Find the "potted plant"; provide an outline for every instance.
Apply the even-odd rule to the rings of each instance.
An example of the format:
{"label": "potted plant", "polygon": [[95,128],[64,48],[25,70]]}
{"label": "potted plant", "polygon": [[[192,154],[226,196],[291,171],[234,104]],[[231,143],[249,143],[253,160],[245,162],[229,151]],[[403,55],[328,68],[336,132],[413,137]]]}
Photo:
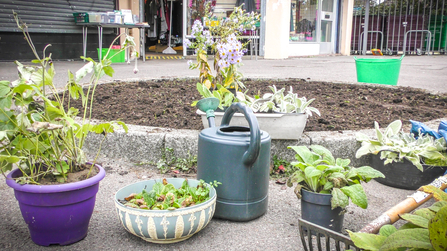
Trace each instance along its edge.
{"label": "potted plant", "polygon": [[177,178],[170,178],[168,179],[152,179],[131,184],[119,190],[115,195],[115,205],[119,219],[125,229],[129,232],[149,242],[165,244],[179,242],[187,239],[207,226],[214,214],[215,210],[217,196],[214,187],[221,183],[215,182],[208,184],[201,180]]}
{"label": "potted plant", "polygon": [[[51,56],[46,56],[45,51],[49,45],[43,50],[43,58],[40,58],[27,31],[26,25],[20,23],[16,13],[14,13],[15,20],[22,31],[36,58],[33,62],[36,66],[26,66],[16,61],[19,79],[12,82],[0,81],[0,165],[2,174],[13,169],[13,165],[18,168],[8,173],[6,179],[7,185],[13,188],[25,221],[28,225],[32,240],[37,244],[47,246],[53,244],[66,245],[83,239],[87,234],[89,221],[92,214],[100,181],[106,176],[104,169],[94,162],[87,162],[87,157],[82,148],[87,136],[91,132],[105,135],[122,126],[127,132],[126,124],[118,121],[107,122],[96,124],[91,123],[92,102],[98,80],[105,74],[112,76],[113,72],[110,59],[105,59],[100,62],[96,62],[90,58],[84,58],[89,62],[75,73],[68,72],[68,82],[65,89],[67,93],[59,93],[53,81],[55,72]],[[83,111],[65,105],[65,100],[71,98],[83,98]],[[81,79],[92,72],[86,95],[80,84]],[[134,46],[133,40],[128,39],[125,46]],[[73,176],[81,176],[76,180]]]}
{"label": "potted plant", "polygon": [[261,128],[269,133],[272,138],[281,139],[299,139],[303,132],[307,122],[308,117],[315,113],[320,116],[321,115],[318,109],[309,105],[316,99],[307,100],[307,97],[298,97],[298,94],[293,92],[291,85],[289,90],[286,95],[285,92],[286,88],[277,89],[275,85],[269,87],[273,93],[266,93],[261,97],[257,96],[251,97],[241,92],[237,93],[238,100],[248,105],[253,111],[257,117]]}
{"label": "potted plant", "polygon": [[[251,97],[245,93],[238,91],[236,96],[238,102],[244,103],[252,109],[257,119],[261,129],[267,131],[273,139],[299,139],[303,132],[307,122],[308,116],[312,116],[313,112],[320,116],[319,110],[309,105],[316,99],[307,100],[306,97],[298,97],[298,94],[293,92],[293,88],[291,86],[286,95],[285,92],[286,88],[278,89],[274,85],[269,87],[273,93],[266,93],[261,97],[257,96]],[[235,114],[231,125],[245,125],[247,123],[242,114]],[[217,123],[219,123],[224,115],[220,111],[215,113]],[[202,120],[207,118],[202,116]]]}
{"label": "potted plant", "polygon": [[402,132],[402,123],[399,119],[388,125],[384,131],[381,131],[377,122],[375,122],[375,130],[376,136],[372,138],[362,133],[356,133],[356,139],[361,142],[361,146],[356,153],[357,158],[367,155],[371,155],[371,166],[385,174],[386,178],[380,178],[376,180],[383,184],[394,187],[413,190],[430,183],[436,178],[442,175],[447,169],[447,163],[446,142],[444,138],[437,139],[427,134],[423,135],[421,134],[416,138],[414,134]]}
{"label": "potted plant", "polygon": [[364,166],[357,168],[349,166],[351,160],[347,159],[334,158],[331,152],[323,146],[317,145],[313,145],[309,147],[305,146],[289,146],[288,148],[295,151],[297,161],[290,163],[298,169],[287,179],[287,185],[291,187],[296,184],[294,192],[301,201],[301,217],[305,220],[309,221],[335,231],[341,232],[343,224],[344,210],[348,205],[350,200],[356,205],[364,209],[367,209],[367,197],[360,182],[369,182],[372,178],[385,177],[382,173],[368,166]]}
{"label": "potted plant", "polygon": [[[237,68],[241,66],[242,57],[246,51],[246,44],[240,42],[238,37],[247,29],[256,29],[255,25],[259,20],[259,15],[252,13],[247,13],[240,7],[236,7],[229,17],[224,19],[219,19],[216,26],[204,27],[200,21],[196,20],[192,28],[193,42],[186,40],[184,45],[195,50],[198,63],[188,62],[190,69],[200,69],[199,81],[196,88],[203,98],[215,97],[220,100],[219,107],[220,111],[215,113],[216,123],[220,123],[224,110],[234,102],[242,102],[252,106],[261,128],[269,133],[272,139],[299,139],[304,129],[308,116],[314,112],[319,114],[318,109],[308,106],[314,99],[307,101],[305,97],[300,98],[290,90],[288,94],[283,96],[285,88],[277,91],[276,87],[271,87],[273,94],[266,94],[261,98],[250,98],[240,90],[245,88],[242,80],[242,75]],[[231,125],[247,125],[242,114],[236,113]],[[207,60],[208,47],[214,54],[214,66],[213,71]],[[198,110],[197,114],[201,115],[204,128],[208,127],[206,114]],[[207,20],[217,20],[217,18],[208,13]],[[255,109],[260,105],[267,105],[264,110]],[[196,106],[196,100],[191,106]]]}
{"label": "potted plant", "polygon": [[[273,93],[266,93],[261,97],[257,96],[251,97],[244,93],[238,91],[235,100],[228,96],[221,101],[221,105],[225,106],[237,101],[244,103],[252,109],[257,119],[261,129],[267,131],[273,139],[299,139],[303,132],[307,122],[308,117],[315,113],[320,116],[319,110],[309,105],[316,99],[307,100],[306,97],[298,97],[298,94],[293,92],[292,86],[286,94],[284,93],[286,89],[284,88],[278,90],[275,85],[269,87]],[[231,125],[248,125],[242,114],[235,113]],[[215,96],[208,89],[204,88],[199,91],[204,97],[211,97]],[[206,129],[208,125],[205,113],[200,111],[196,112],[201,115],[204,126]],[[220,123],[224,113],[222,112],[215,112],[216,123]],[[217,94],[222,96],[219,91],[215,91]],[[198,89],[203,86],[198,83]]]}
{"label": "potted plant", "polygon": [[[249,42],[243,44],[238,38],[246,29],[256,30],[256,24],[260,19],[260,15],[253,13],[246,13],[241,6],[235,8],[228,18],[218,18],[211,13],[209,2],[206,6],[206,15],[205,20],[214,20],[219,25],[213,26],[205,27],[199,19],[195,21],[191,32],[193,41],[186,39],[184,45],[188,48],[195,49],[196,59],[196,64],[189,60],[188,63],[190,69],[200,69],[199,82],[197,88],[200,94],[205,98],[213,96],[220,100],[219,108],[228,107],[235,98],[235,92],[245,87],[241,80],[243,75],[237,70],[242,64],[242,57],[247,51],[246,47]],[[208,53],[209,49],[214,54],[213,69],[208,62]],[[192,102],[192,107],[198,102]]]}
{"label": "potted plant", "polygon": [[[189,69],[200,69],[199,80],[196,87],[203,98],[216,97],[219,101],[219,112],[215,113],[216,123],[220,123],[224,110],[234,102],[242,102],[248,104],[253,104],[252,109],[261,104],[270,105],[266,109],[256,110],[255,115],[258,119],[261,128],[269,133],[272,139],[299,139],[307,121],[307,116],[313,112],[319,114],[318,110],[308,105],[314,100],[308,101],[304,98],[299,98],[291,89],[288,95],[283,95],[285,89],[277,90],[272,88],[273,94],[266,94],[261,98],[250,98],[239,90],[245,89],[242,79],[242,75],[237,68],[241,66],[242,57],[246,51],[246,44],[240,42],[238,37],[247,29],[256,29],[255,25],[259,20],[259,15],[252,13],[247,13],[240,7],[236,7],[229,17],[224,19],[216,19],[209,11],[206,20],[217,20],[218,26],[203,27],[201,21],[196,20],[192,28],[192,35],[195,41],[185,40],[186,47],[195,49],[197,62],[188,61]],[[246,125],[243,115],[236,113],[231,125]],[[207,60],[208,48],[214,53],[213,71]],[[208,127],[206,114],[198,110],[197,113],[201,115],[204,128]],[[271,101],[280,101],[273,104],[278,110],[272,108]],[[196,106],[196,100],[191,106]],[[274,115],[273,111],[278,112]]]}

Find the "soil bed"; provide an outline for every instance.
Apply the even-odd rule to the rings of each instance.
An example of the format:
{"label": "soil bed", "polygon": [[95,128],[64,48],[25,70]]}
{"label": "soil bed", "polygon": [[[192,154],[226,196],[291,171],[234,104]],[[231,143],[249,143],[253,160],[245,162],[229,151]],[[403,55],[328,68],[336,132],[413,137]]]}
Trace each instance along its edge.
{"label": "soil bed", "polygon": [[[79,167],[74,171],[67,174],[67,181],[63,183],[72,183],[74,182],[86,180],[87,178],[92,177],[98,174],[99,173],[99,169],[97,167],[91,168],[91,165],[84,164]],[[64,184],[58,181],[57,182],[57,177],[52,174],[48,174],[38,181],[40,185],[57,185]]]}
{"label": "soil bed", "polygon": [[[311,106],[316,107],[321,113],[321,117],[315,114],[308,120],[305,131],[333,131],[367,129],[374,128],[374,121],[378,121],[381,127],[385,127],[391,122],[398,119],[402,120],[405,124],[409,124],[408,119],[424,122],[445,117],[447,113],[447,94],[432,95],[421,89],[378,85],[361,85],[320,82],[310,82],[303,80],[245,80],[245,84],[248,90],[247,94],[251,96],[270,92],[269,86],[274,85],[278,88],[286,87],[287,91],[291,85],[300,98],[304,96],[308,99],[316,98]],[[121,82],[99,85],[95,92],[93,115],[94,119],[107,120],[120,120],[129,124],[180,129],[202,130],[203,128],[200,116],[196,114],[196,108],[191,106],[191,102],[201,98],[195,87],[197,80],[191,79],[179,79],[177,80],[159,80],[135,82]],[[72,105],[80,109],[80,102],[76,101]]]}

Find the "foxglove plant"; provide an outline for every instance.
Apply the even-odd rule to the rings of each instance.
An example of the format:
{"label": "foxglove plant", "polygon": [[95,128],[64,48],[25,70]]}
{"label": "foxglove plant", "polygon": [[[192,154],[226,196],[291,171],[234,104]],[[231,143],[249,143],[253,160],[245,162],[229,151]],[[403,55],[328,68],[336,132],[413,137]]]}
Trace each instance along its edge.
{"label": "foxglove plant", "polygon": [[[26,24],[21,24],[16,13],[14,13],[18,28],[22,30],[24,36],[36,58],[32,61],[34,65],[24,65],[16,61],[19,77],[17,81],[0,81],[0,173],[8,172],[15,166],[22,171],[23,176],[17,178],[16,182],[24,184],[39,184],[41,179],[45,176],[55,177],[61,183],[67,182],[67,174],[75,172],[87,165],[87,157],[82,148],[89,133],[93,133],[106,135],[113,132],[117,129],[122,128],[127,132],[127,126],[122,121],[112,121],[93,124],[92,120],[93,102],[95,91],[101,77],[105,75],[113,76],[114,71],[111,65],[112,61],[107,57],[97,62],[90,58],[81,57],[88,62],[83,67],[74,73],[68,70],[68,81],[65,88],[68,94],[58,92],[54,83],[55,69],[50,55],[46,55],[45,51],[50,45],[45,46],[42,59],[38,54],[29,34]],[[82,110],[76,109],[63,101],[81,98],[83,106]],[[120,50],[135,48],[135,44],[133,40],[126,37],[125,47]],[[82,79],[90,74],[89,87],[84,91],[81,84]],[[52,100],[46,95],[46,90],[52,91]],[[101,148],[102,140],[99,146],[98,155]],[[94,165],[90,165],[90,173]]]}

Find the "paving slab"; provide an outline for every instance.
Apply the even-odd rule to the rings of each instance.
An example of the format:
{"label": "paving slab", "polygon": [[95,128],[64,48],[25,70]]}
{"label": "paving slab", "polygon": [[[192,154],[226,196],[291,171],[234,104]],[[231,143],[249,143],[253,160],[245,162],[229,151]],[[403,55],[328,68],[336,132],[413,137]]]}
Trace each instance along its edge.
{"label": "paving slab", "polygon": [[[102,152],[98,160],[105,168],[107,173],[105,179],[101,182],[96,204],[89,228],[89,233],[84,240],[65,247],[58,246],[42,247],[35,245],[31,240],[25,223],[22,218],[12,189],[5,184],[4,177],[0,178],[0,218],[0,249],[7,250],[241,250],[303,250],[298,234],[298,218],[300,218],[300,204],[293,192],[293,188],[288,188],[271,180],[269,186],[269,205],[267,213],[258,219],[247,222],[235,222],[213,219],[207,227],[186,241],[175,244],[163,245],[149,243],[127,232],[120,224],[114,208],[113,197],[115,192],[126,185],[146,179],[168,176],[161,174],[147,163],[159,161],[163,149],[169,147],[175,149],[175,154],[184,157],[186,153],[194,154],[197,150],[198,131],[145,127],[129,125],[130,133],[125,134],[121,131],[108,137],[103,144]],[[350,56],[319,56],[313,57],[292,58],[285,60],[245,60],[242,70],[247,78],[298,78],[345,83],[356,83],[354,58]],[[447,56],[410,56],[404,58],[398,85],[422,88],[430,92],[447,92]],[[350,230],[357,231],[385,211],[413,193],[412,191],[393,188],[382,185],[373,180],[364,186],[370,204],[366,211],[350,204],[345,215],[344,227]],[[351,131],[342,132],[305,132],[301,140],[273,141],[271,152],[285,159],[293,159],[293,153],[286,148],[290,145],[300,145],[321,144],[331,149],[337,157],[352,158],[358,144],[355,140],[355,132]],[[133,64],[114,64],[116,75],[112,78],[106,78],[103,82],[118,81],[142,81],[150,79],[197,77],[197,72],[188,70],[185,60],[151,60],[139,64],[140,72],[136,75],[132,74]],[[84,64],[79,61],[64,62],[60,61],[55,63],[58,74],[55,80],[61,89],[67,79],[64,74],[69,70],[76,71]],[[17,72],[12,62],[0,62],[0,80],[17,80]],[[85,146],[90,155],[94,157],[100,137],[91,136]],[[426,124],[437,129],[439,119]],[[367,159],[356,160],[355,165],[362,165]],[[373,130],[366,130],[366,134],[373,134]]]}
{"label": "paving slab", "polygon": [[[208,226],[189,239],[175,244],[155,244],[147,242],[127,232],[121,224],[115,211],[113,198],[116,191],[129,184],[152,178],[166,177],[155,170],[144,166],[137,165],[118,159],[101,159],[99,161],[107,171],[106,177],[101,181],[94,212],[92,216],[87,237],[80,241],[68,246],[58,246],[42,247],[35,244],[31,241],[27,227],[22,217],[12,189],[5,184],[4,177],[0,178],[0,199],[2,203],[0,213],[1,220],[0,225],[0,249],[7,250],[166,250],[303,250],[298,231],[298,220],[301,216],[300,211],[300,203],[293,192],[293,188],[289,188],[284,185],[276,184],[275,180],[271,180],[269,186],[269,206],[266,214],[254,220],[247,222],[234,222],[223,220],[213,219]],[[364,210],[352,205],[348,206],[344,222],[344,227],[355,232],[359,230],[386,210],[412,194],[413,191],[391,188],[372,181],[364,186],[369,202],[369,208]]]}

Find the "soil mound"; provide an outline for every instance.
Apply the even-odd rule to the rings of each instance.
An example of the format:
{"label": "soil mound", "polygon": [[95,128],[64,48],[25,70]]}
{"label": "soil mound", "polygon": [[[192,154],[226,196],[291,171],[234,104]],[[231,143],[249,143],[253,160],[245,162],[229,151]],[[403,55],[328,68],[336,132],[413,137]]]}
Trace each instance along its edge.
{"label": "soil mound", "polygon": [[[374,121],[379,122],[380,126],[384,127],[393,121],[399,119],[408,124],[409,119],[424,122],[445,117],[447,113],[447,94],[432,95],[423,90],[408,87],[373,85],[361,85],[318,82],[313,82],[302,80],[245,80],[245,84],[248,90],[247,94],[252,96],[270,92],[269,86],[274,85],[278,88],[286,87],[286,92],[291,86],[299,97],[305,96],[308,100],[314,98],[316,100],[310,106],[316,107],[321,113],[321,117],[315,114],[309,118],[305,131],[328,131],[353,130],[374,128]],[[191,106],[192,102],[201,98],[195,87],[197,80],[191,79],[181,79],[177,80],[159,80],[135,82],[123,82],[99,85],[95,93],[93,118],[103,120],[120,120],[129,124],[180,129],[202,130],[203,128],[200,116],[196,114],[196,108]],[[76,101],[73,106],[80,108],[80,102]]]}

